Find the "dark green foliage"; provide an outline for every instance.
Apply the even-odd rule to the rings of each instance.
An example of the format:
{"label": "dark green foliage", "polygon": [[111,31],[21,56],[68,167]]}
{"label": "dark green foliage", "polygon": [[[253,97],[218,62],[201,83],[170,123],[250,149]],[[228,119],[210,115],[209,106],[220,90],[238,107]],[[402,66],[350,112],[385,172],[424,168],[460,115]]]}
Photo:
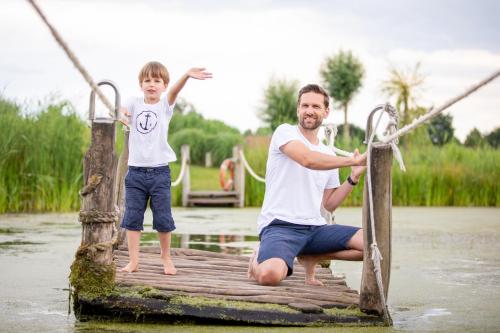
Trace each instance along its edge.
{"label": "dark green foliage", "polygon": [[500,127],[498,127],[495,129],[487,135],[485,137],[486,140],[490,146],[496,149],[499,147],[500,143]]}
{"label": "dark green foliage", "polygon": [[448,115],[439,114],[433,118],[427,127],[429,136],[433,144],[438,146],[442,146],[449,142],[453,139],[454,130],[452,126],[452,120],[453,120],[452,116],[448,114]]}
{"label": "dark green foliage", "polygon": [[[351,139],[355,138],[359,142],[363,142],[365,139],[365,130],[353,124],[348,124],[349,130],[349,136]],[[343,126],[339,126],[338,128],[338,132],[337,137],[339,139],[343,138],[344,127]]]}
{"label": "dark green foliage", "polygon": [[297,105],[298,85],[297,81],[278,80],[272,79],[269,84],[264,93],[264,105],[257,116],[273,131],[280,125],[284,123],[288,123],[293,124],[297,123]]}
{"label": "dark green foliage", "polygon": [[191,163],[203,165],[205,160],[205,154],[211,151],[214,165],[219,165],[224,159],[232,157],[232,148],[236,145],[242,143],[243,138],[239,131],[235,128],[227,125],[221,121],[217,120],[207,120],[200,114],[194,111],[182,114],[174,114],[170,123],[169,136],[169,143],[176,153],[180,158],[180,148],[184,143],[190,146]]}
{"label": "dark green foliage", "polygon": [[481,134],[477,128],[473,128],[466,138],[464,144],[467,147],[474,148],[483,147],[486,143],[485,139],[482,134]]}

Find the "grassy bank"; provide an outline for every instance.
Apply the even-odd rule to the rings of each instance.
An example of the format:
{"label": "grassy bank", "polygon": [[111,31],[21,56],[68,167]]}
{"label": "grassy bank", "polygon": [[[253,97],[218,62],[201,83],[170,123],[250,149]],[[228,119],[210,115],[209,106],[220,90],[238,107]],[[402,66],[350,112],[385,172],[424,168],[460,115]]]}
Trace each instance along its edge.
{"label": "grassy bank", "polygon": [[[32,113],[26,113],[21,107],[0,97],[0,213],[13,212],[54,212],[77,211],[80,206],[80,198],[78,192],[83,185],[82,174],[84,153],[88,148],[90,131],[85,122],[65,102],[42,105]],[[450,144],[441,148],[430,145],[411,146],[402,152],[408,172],[402,173],[395,164],[393,170],[393,204],[399,206],[500,206],[500,194],[496,180],[500,178],[500,151],[490,148],[472,149],[456,144]],[[218,168],[207,169],[199,166],[191,166],[191,184],[193,190],[218,190]],[[257,174],[264,176],[267,156],[267,147],[262,146],[245,147],[245,154],[250,164]],[[253,179],[247,172],[245,200],[246,206],[258,206],[262,204],[265,189],[264,184]],[[362,187],[358,186],[345,204],[350,205],[362,205]],[[174,205],[181,205],[181,187],[172,188]],[[179,163],[172,163],[172,180],[176,179],[179,172]],[[117,152],[121,151],[123,144],[121,130],[117,138]],[[341,173],[341,181],[345,180],[351,170],[345,168]],[[353,142],[352,146],[363,146],[358,142]]]}
{"label": "grassy bank", "polygon": [[[395,161],[393,165],[393,205],[398,206],[491,206],[496,207],[500,206],[500,194],[497,181],[500,177],[500,151],[491,148],[471,149],[455,144],[450,144],[443,147],[431,146],[402,148],[402,153],[407,171],[403,173]],[[246,181],[247,190],[246,197],[246,205],[261,206],[265,190],[264,185],[247,176]],[[246,151],[246,156],[256,173],[260,175],[265,175],[265,162],[267,158],[267,149]],[[362,205],[362,183],[353,192],[346,201],[345,205]],[[350,168],[345,168],[340,171],[341,182],[345,180],[350,173]],[[361,183],[365,182],[363,177]]]}

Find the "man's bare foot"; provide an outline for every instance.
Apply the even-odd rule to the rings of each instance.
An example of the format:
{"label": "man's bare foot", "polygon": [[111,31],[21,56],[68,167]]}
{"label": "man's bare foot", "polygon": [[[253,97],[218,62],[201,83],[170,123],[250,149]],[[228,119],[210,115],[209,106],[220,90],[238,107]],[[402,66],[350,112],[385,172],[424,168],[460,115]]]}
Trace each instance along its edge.
{"label": "man's bare foot", "polygon": [[297,257],[297,259],[300,264],[304,266],[305,270],[305,284],[307,285],[318,286],[322,286],[324,285],[321,281],[316,279],[315,276],[316,271],[315,273],[316,266],[319,261],[319,259],[313,256],[301,256]]}
{"label": "man's bare foot", "polygon": [[257,260],[259,248],[260,247],[256,247],[253,252],[251,257],[250,258],[248,266],[247,274],[247,278],[256,280],[255,273],[255,268],[257,264]]}
{"label": "man's bare foot", "polygon": [[163,256],[162,254],[161,258],[163,263],[164,270],[164,274],[169,275],[176,275],[177,271],[175,267],[171,257],[169,256]]}
{"label": "man's bare foot", "polygon": [[130,262],[129,262],[126,266],[120,269],[120,271],[125,272],[132,273],[138,271],[138,263],[134,264]]}

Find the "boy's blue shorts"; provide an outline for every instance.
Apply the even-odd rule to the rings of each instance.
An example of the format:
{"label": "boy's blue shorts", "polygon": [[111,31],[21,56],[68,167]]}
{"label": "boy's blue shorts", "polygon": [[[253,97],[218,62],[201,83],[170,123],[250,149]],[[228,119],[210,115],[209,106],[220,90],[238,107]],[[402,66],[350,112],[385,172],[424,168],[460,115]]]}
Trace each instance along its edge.
{"label": "boy's blue shorts", "polygon": [[330,225],[312,226],[295,224],[275,219],[267,226],[262,231],[260,235],[260,246],[257,261],[259,264],[266,260],[273,258],[279,258],[284,260],[288,267],[287,277],[293,273],[293,263],[296,256],[303,255],[323,254],[347,250],[347,243],[360,228],[336,224]]}
{"label": "boy's blue shorts", "polygon": [[171,211],[171,184],[170,169],[168,165],[159,167],[137,167],[129,166],[125,181],[125,213],[120,227],[128,230],[141,231],[143,230],[144,213],[149,199],[151,208],[153,213],[153,229],[159,232],[169,232],[175,230],[175,226]]}

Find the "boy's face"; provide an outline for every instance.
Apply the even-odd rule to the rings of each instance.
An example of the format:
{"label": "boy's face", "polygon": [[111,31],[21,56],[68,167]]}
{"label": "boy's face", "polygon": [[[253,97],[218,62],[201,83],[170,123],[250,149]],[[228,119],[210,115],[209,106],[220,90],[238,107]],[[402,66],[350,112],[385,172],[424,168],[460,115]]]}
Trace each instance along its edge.
{"label": "boy's face", "polygon": [[146,103],[151,104],[157,103],[160,99],[162,93],[165,92],[167,85],[162,78],[158,77],[146,77],[141,84],[141,89],[144,94],[144,98]]}

